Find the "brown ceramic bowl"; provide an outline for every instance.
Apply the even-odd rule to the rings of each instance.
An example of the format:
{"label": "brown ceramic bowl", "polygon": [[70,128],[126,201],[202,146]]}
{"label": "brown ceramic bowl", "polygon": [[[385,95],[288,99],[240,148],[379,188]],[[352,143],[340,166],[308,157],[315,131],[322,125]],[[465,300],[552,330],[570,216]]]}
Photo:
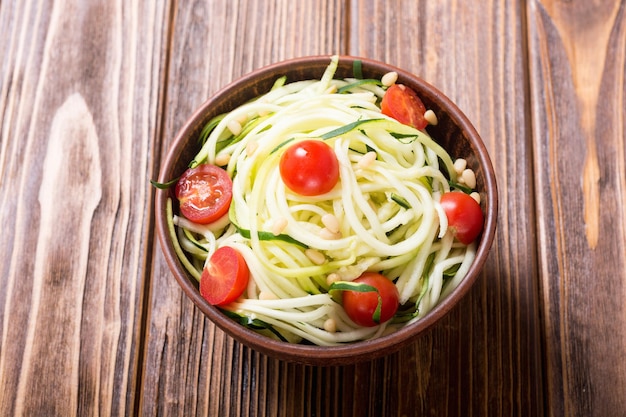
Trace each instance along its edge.
{"label": "brown ceramic bowl", "polygon": [[[464,157],[476,174],[478,190],[481,196],[481,204],[485,217],[484,230],[480,238],[475,260],[462,283],[422,319],[395,332],[377,339],[332,347],[325,347],[288,343],[270,339],[244,327],[229,318],[201,297],[196,280],[189,275],[177,257],[167,231],[166,210],[166,200],[170,192],[157,189],[155,205],[157,231],[166,260],[180,286],[202,312],[223,331],[245,345],[270,356],[284,360],[313,365],[342,365],[375,358],[394,352],[413,341],[449,312],[469,290],[476,280],[486,260],[495,234],[497,211],[497,188],[493,168],[485,146],[472,124],[450,99],[420,78],[401,69],[369,59],[341,56],[335,78],[352,77],[354,60],[362,61],[363,78],[379,78],[390,70],[399,73],[398,83],[406,84],[418,92],[427,108],[432,109],[438,117],[439,124],[427,127],[430,135],[445,148],[453,158]],[[197,138],[205,123],[215,116],[230,110],[268,91],[278,77],[286,75],[289,82],[308,79],[319,79],[330,62],[330,56],[315,56],[290,60],[259,69],[239,79],[219,91],[196,111],[178,133],[161,167],[159,182],[165,183],[179,176],[185,169],[198,150]]]}

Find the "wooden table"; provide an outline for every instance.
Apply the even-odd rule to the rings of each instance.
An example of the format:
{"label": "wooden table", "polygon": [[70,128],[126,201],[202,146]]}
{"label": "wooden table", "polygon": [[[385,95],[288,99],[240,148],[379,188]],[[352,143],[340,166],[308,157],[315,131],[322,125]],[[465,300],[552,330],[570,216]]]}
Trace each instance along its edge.
{"label": "wooden table", "polygon": [[[385,1],[355,0],[213,0],[209,1],[9,0],[0,2],[0,226],[0,415],[29,415],[390,416],[626,416],[626,98],[626,1],[489,0]],[[156,178],[164,152],[188,115],[220,87],[255,68],[291,57],[332,53],[348,54],[384,60],[422,76],[459,104],[481,133],[497,170],[500,204],[497,235],[486,268],[467,298],[430,332],[397,354],[347,367],[320,368],[281,362],[248,350],[214,327],[183,294],[167,267],[155,236],[151,178]]]}

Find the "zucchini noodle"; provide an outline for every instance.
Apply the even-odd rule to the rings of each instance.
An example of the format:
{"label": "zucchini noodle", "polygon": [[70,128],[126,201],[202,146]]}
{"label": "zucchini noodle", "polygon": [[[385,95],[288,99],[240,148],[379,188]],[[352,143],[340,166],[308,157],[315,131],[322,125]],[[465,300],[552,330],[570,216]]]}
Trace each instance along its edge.
{"label": "zucchini noodle", "polygon": [[[380,113],[380,102],[386,89],[381,83],[334,78],[338,58],[334,56],[321,79],[287,83],[280,79],[269,92],[209,122],[203,132],[203,146],[189,166],[207,163],[223,166],[233,180],[233,196],[228,215],[212,225],[199,225],[170,212],[170,233],[185,267],[198,279],[207,260],[217,248],[230,245],[240,252],[248,265],[251,276],[244,294],[237,300],[221,307],[232,316],[244,317],[266,326],[259,332],[293,342],[333,345],[375,338],[420,319],[432,309],[462,281],[475,255],[475,244],[461,245],[447,231],[447,219],[439,203],[440,196],[449,190],[456,177],[451,156],[426,133],[398,122]],[[279,161],[284,150],[297,141],[312,138],[323,140],[332,147],[339,163],[339,182],[330,192],[315,196],[305,196],[294,193],[284,185],[279,172]],[[333,280],[352,281],[366,271],[380,272],[395,283],[400,296],[400,308],[392,320],[370,328],[357,326],[345,313],[336,294],[328,292]],[[328,232],[323,219],[328,213],[338,220],[339,232]],[[234,122],[239,123],[241,130],[231,128]]]}

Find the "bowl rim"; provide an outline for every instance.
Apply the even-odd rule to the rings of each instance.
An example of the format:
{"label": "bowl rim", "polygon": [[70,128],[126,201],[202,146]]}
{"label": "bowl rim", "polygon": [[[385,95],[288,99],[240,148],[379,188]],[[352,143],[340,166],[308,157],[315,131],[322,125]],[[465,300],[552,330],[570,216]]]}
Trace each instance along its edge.
{"label": "bowl rim", "polygon": [[[411,83],[435,97],[456,121],[461,130],[465,132],[471,144],[477,149],[476,161],[484,170],[484,192],[487,197],[485,204],[485,222],[474,260],[465,277],[456,289],[422,318],[414,323],[375,339],[355,342],[338,346],[323,346],[289,343],[269,338],[245,327],[228,317],[220,310],[202,298],[194,283],[195,279],[188,274],[175,254],[167,229],[165,212],[168,190],[156,189],[154,204],[157,232],[163,254],[171,272],[185,293],[200,311],[224,332],[242,344],[267,355],[282,360],[312,365],[326,365],[349,364],[375,358],[395,352],[431,328],[433,324],[446,315],[466,295],[481,273],[494,240],[498,207],[498,192],[494,170],[484,142],[466,115],[446,96],[435,87],[420,77],[405,70],[373,59],[348,55],[338,55],[340,66],[360,61],[363,67],[383,74],[389,71],[397,72],[400,80]],[[186,142],[187,132],[193,131],[213,104],[232,90],[260,78],[277,77],[297,65],[328,66],[332,55],[314,55],[280,61],[254,70],[232,81],[213,94],[199,107],[177,132],[161,163],[158,182],[166,182],[167,168],[172,165]]]}

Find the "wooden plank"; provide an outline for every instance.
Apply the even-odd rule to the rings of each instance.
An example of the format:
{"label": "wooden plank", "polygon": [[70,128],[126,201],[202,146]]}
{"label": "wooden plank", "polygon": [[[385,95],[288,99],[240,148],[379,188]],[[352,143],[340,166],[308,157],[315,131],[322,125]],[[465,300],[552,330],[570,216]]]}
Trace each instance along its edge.
{"label": "wooden plank", "polygon": [[161,72],[163,7],[150,3],[59,1],[52,3],[18,1],[0,3],[0,43],[4,46],[0,79],[0,109],[2,116],[0,159],[0,212],[3,235],[0,245],[0,388],[0,415],[133,415],[137,385],[143,283],[149,206],[150,146],[154,139]]}
{"label": "wooden plank", "polygon": [[545,314],[547,395],[550,415],[614,416],[626,409],[626,309],[623,301],[626,295],[626,210],[626,167],[624,109],[626,46],[626,6],[623,1],[583,2],[533,1],[528,4],[534,162],[536,174],[537,210],[541,215],[538,227],[542,301]]}
{"label": "wooden plank", "polygon": [[[339,51],[381,59],[424,75],[460,104],[482,133],[495,161],[502,198],[499,235],[484,276],[469,297],[429,334],[407,349],[382,359],[353,366],[328,369],[281,363],[242,348],[206,322],[177,288],[157,250],[152,289],[150,330],[147,346],[142,410],[147,414],[202,415],[307,415],[322,410],[331,415],[409,415],[418,412],[442,415],[543,414],[538,309],[531,161],[525,118],[526,105],[519,91],[525,91],[523,16],[520,4],[439,2],[350,2],[350,23],[344,26],[347,8],[339,4],[318,2],[309,10],[293,6],[292,2],[256,2],[248,8],[238,2],[227,8],[223,3],[178,5],[174,25],[164,146],[170,141],[179,125],[208,95],[234,77],[260,65],[292,56]],[[258,29],[259,16],[264,16],[265,30]],[[222,57],[214,61],[200,57]],[[317,28],[309,22],[322,21]],[[414,22],[430,22],[427,27]]]}
{"label": "wooden plank", "polygon": [[398,409],[408,414],[412,409],[435,415],[543,415],[540,323],[533,195],[532,149],[528,139],[526,78],[524,2],[466,1],[410,2],[406,1],[374,2],[356,0],[351,3],[355,22],[351,27],[350,52],[383,60],[412,71],[435,85],[459,105],[473,122],[486,144],[496,169],[500,200],[497,237],[485,271],[466,300],[426,337],[416,343],[412,352],[406,352],[394,371],[413,384],[399,398],[410,401],[410,407]]}
{"label": "wooden plank", "polygon": [[[151,285],[149,326],[147,335],[141,409],[144,415],[296,416],[308,416],[312,410],[341,410],[346,399],[342,396],[342,373],[280,362],[250,351],[226,336],[204,317],[183,294],[166,265],[159,246],[155,245],[154,266]],[[217,0],[212,2],[197,1],[178,2],[173,12],[167,97],[164,111],[163,154],[179,129],[196,108],[213,93],[234,79],[258,67],[296,56],[345,52],[347,40],[347,5],[337,0],[298,2],[288,0],[247,2],[243,1]],[[323,391],[331,395],[322,397],[318,393]]]}

